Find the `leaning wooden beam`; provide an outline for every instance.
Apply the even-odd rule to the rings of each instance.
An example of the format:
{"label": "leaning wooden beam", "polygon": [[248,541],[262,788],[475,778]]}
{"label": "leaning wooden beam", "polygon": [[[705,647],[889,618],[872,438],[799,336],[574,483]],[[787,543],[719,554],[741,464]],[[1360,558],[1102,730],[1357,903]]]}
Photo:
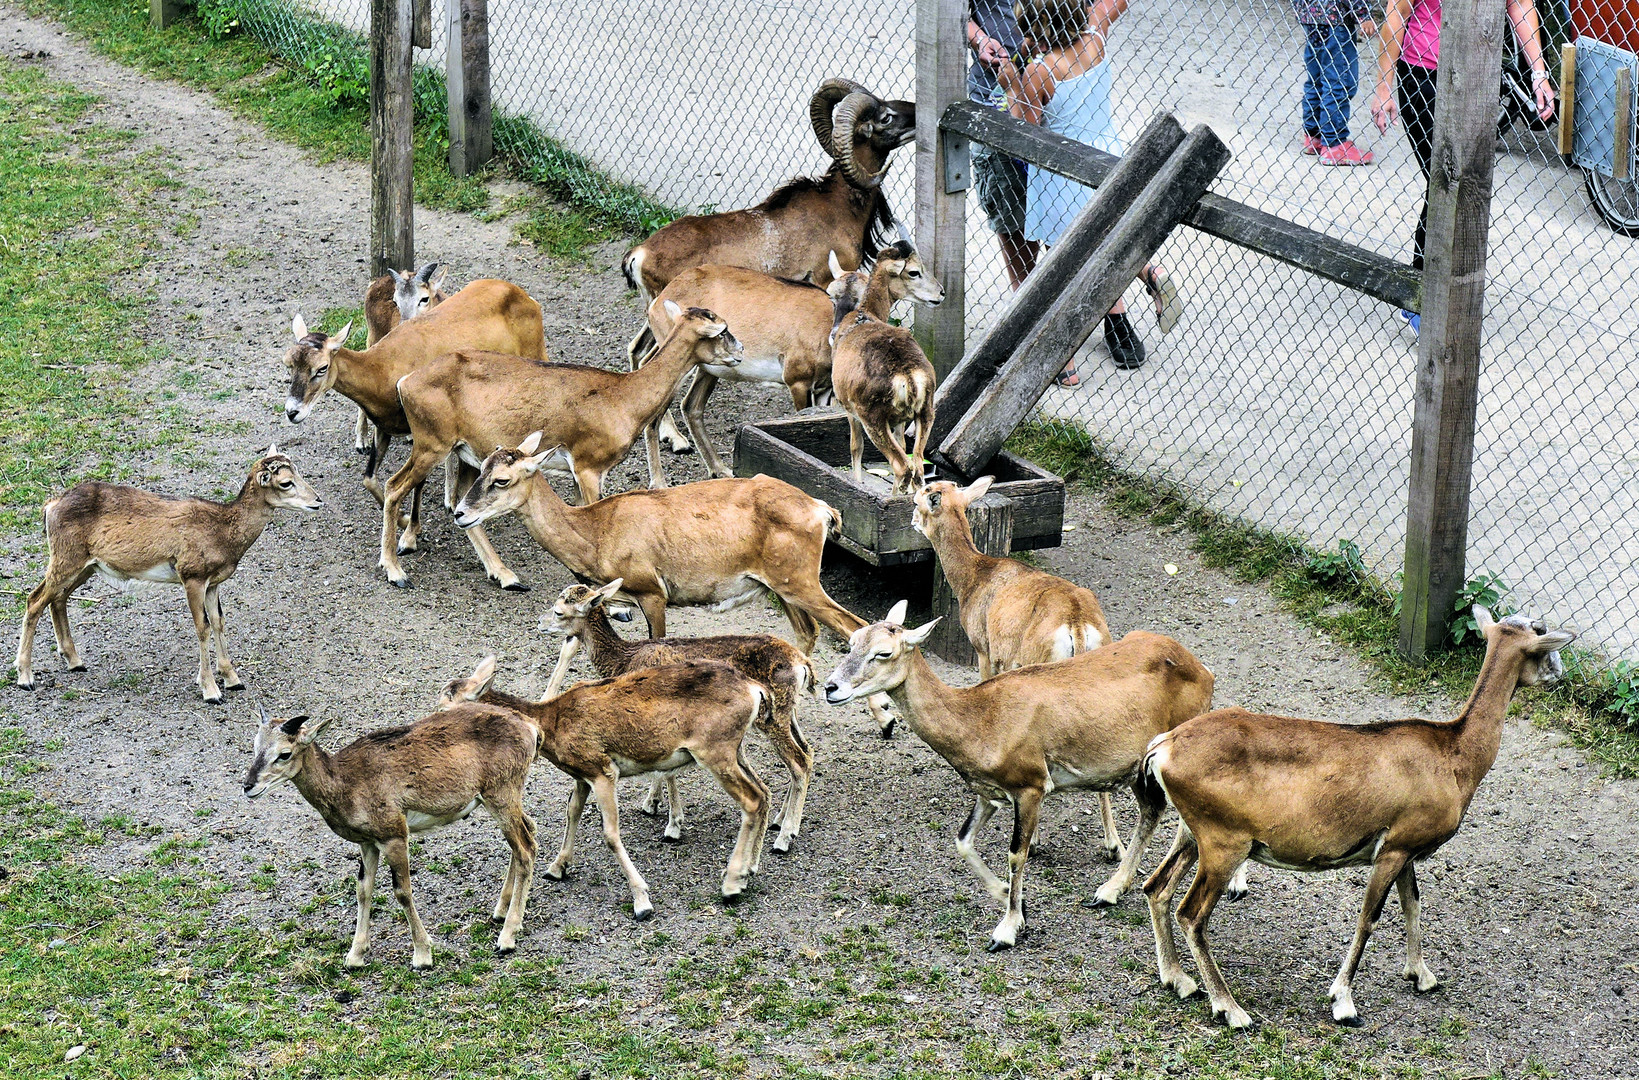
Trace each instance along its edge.
{"label": "leaning wooden beam", "polygon": [[1037,322],[1058,297],[1065,283],[1093,253],[1128,206],[1186,137],[1183,129],[1170,113],[1157,112],[1123,158],[1129,167],[1116,170],[1087,214],[1080,214],[1018,290],[993,327],[953,371],[941,381],[936,398],[936,416],[929,442],[936,450]]}
{"label": "leaning wooden beam", "polygon": [[[1230,157],[1228,149],[1208,127],[1197,126],[1125,210],[1104,241],[1063,287],[1061,294],[940,445],[938,454],[962,475],[975,475],[998,451],[1008,436],[1032,409],[1058,373],[1206,189]],[[1082,215],[1101,213],[1099,204],[1116,200],[1115,183],[1098,193]]]}
{"label": "leaning wooden beam", "polygon": [[[1221,196],[1206,194],[1184,219],[1184,224],[1401,308],[1421,310],[1421,276],[1410,266]],[[1117,157],[970,102],[958,102],[946,110],[941,125],[1038,167],[1094,187],[1100,186],[1118,161]]]}

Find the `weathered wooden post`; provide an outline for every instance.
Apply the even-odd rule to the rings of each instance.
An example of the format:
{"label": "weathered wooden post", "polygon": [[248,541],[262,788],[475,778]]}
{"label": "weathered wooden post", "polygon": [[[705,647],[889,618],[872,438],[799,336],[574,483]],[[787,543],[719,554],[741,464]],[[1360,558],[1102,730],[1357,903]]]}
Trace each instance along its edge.
{"label": "weathered wooden post", "polygon": [[412,0],[371,0],[370,114],[372,199],[371,204],[370,276],[384,274],[389,267],[403,269],[414,265],[413,220],[413,183]]}
{"label": "weathered wooden post", "polygon": [[921,259],[945,289],[945,300],[936,308],[918,308],[913,331],[941,379],[959,362],[964,350],[965,266],[965,191],[969,184],[968,145],[964,136],[940,130],[939,120],[949,103],[966,99],[967,50],[964,42],[968,0],[916,0],[916,242]]}
{"label": "weathered wooden post", "polygon": [[153,29],[164,30],[171,26],[181,15],[183,7],[181,0],[149,0],[150,25]]}
{"label": "weathered wooden post", "polygon": [[412,43],[415,48],[430,49],[432,45],[432,23],[431,0],[412,0]]}
{"label": "weathered wooden post", "polygon": [[1502,35],[1508,31],[1502,5],[1491,0],[1447,0],[1443,13],[1435,122],[1428,187],[1424,282],[1416,379],[1400,638],[1400,653],[1414,661],[1422,659],[1445,638],[1456,600],[1465,583],[1465,563],[1482,330],[1485,270],[1496,139],[1496,88],[1500,82]]}
{"label": "weathered wooden post", "polygon": [[449,166],[454,176],[463,177],[476,171],[489,161],[493,153],[487,0],[447,0],[448,22],[446,70],[448,92]]}

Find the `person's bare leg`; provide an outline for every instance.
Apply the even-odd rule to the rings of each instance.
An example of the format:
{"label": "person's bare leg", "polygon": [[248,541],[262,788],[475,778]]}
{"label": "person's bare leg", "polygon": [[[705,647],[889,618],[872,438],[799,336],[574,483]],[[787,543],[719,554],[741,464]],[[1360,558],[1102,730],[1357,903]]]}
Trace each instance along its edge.
{"label": "person's bare leg", "polygon": [[1039,242],[1028,240],[1021,233],[1011,232],[997,232],[997,236],[1010,286],[1013,291],[1017,290],[1028,275],[1033,271],[1040,249]]}

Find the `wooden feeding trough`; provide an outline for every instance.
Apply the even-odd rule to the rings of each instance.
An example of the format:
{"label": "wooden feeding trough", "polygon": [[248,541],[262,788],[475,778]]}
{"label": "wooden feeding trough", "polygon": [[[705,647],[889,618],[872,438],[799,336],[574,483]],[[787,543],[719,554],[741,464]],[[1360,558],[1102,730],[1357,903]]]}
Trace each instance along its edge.
{"label": "wooden feeding trough", "polygon": [[[1160,113],[1104,179],[1095,196],[1039,264],[989,333],[943,378],[936,397],[930,456],[938,478],[965,484],[984,474],[997,479],[985,497],[968,508],[977,548],[991,555],[1060,544],[1065,494],[1063,480],[1000,448],[1170,232],[1193,208],[1230,155],[1210,129],[1198,127],[1187,136],[1174,117]],[[913,499],[907,495],[889,497],[890,481],[874,474],[856,483],[850,465],[848,421],[842,414],[811,414],[745,425],[737,430],[734,458],[736,475],[768,474],[786,481],[837,508],[843,520],[838,544],[871,565],[884,567],[931,559],[931,545],[912,526]],[[972,663],[975,657],[960,627],[955,598],[936,569],[933,614],[947,616],[929,645],[935,653],[957,662]],[[1050,135],[1045,152],[1025,153],[1034,166],[1068,173],[1061,158],[1092,149]],[[1015,124],[1040,140],[1039,129],[1001,117],[1000,139]],[[867,469],[885,460],[868,445]],[[946,117],[959,121],[966,105],[958,102]]]}
{"label": "wooden feeding trough", "polygon": [[[930,542],[912,527],[912,501],[909,495],[890,496],[890,480],[868,472],[864,486],[854,483],[850,462],[847,417],[839,413],[797,416],[743,425],[737,431],[734,451],[735,473],[744,477],[762,473],[782,479],[829,503],[841,513],[844,526],[836,544],[873,566],[882,567],[932,559]],[[1057,546],[1061,540],[1065,491],[1063,479],[1004,451],[997,454],[985,472],[997,477],[990,493],[1007,501],[1011,511],[1010,549],[1021,550]],[[867,443],[865,469],[884,467],[883,456]],[[942,469],[935,478],[967,482],[966,478]]]}

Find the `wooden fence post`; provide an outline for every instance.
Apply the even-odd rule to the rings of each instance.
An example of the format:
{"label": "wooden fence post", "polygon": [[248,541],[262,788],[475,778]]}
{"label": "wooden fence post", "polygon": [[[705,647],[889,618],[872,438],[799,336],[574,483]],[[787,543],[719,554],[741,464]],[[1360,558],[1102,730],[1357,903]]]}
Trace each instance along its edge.
{"label": "wooden fence post", "polygon": [[[930,617],[943,617],[927,642],[928,650],[949,662],[969,666],[976,665],[976,654],[961,624],[957,599],[935,557]],[[969,505],[967,514],[975,545],[982,553],[1006,558],[1010,552],[1012,535],[1012,502],[1005,497],[992,493]]]}
{"label": "wooden fence post", "polygon": [[371,210],[370,271],[372,278],[385,273],[388,268],[405,269],[414,266],[413,219],[413,181],[412,0],[371,0],[370,111],[372,197]]}
{"label": "wooden fence post", "polygon": [[966,140],[941,134],[939,121],[947,105],[966,98],[967,52],[964,33],[969,0],[916,0],[916,77],[915,232],[918,251],[925,265],[945,289],[945,300],[937,307],[917,307],[913,332],[941,379],[959,362],[964,350],[965,266],[965,193],[968,171],[961,159],[966,154]]}
{"label": "wooden fence post", "polygon": [[447,0],[448,22],[446,69],[448,93],[449,166],[453,176],[464,177],[476,171],[489,161],[493,153],[492,118],[487,0]]}
{"label": "wooden fence post", "polygon": [[412,43],[415,48],[430,49],[432,45],[432,23],[431,0],[412,0]]}
{"label": "wooden fence post", "polygon": [[1465,583],[1465,563],[1481,344],[1485,272],[1496,138],[1496,89],[1500,80],[1502,35],[1508,32],[1502,4],[1489,0],[1445,0],[1435,121],[1428,188],[1424,283],[1418,354],[1399,649],[1406,658],[1419,662],[1445,639],[1456,600]]}
{"label": "wooden fence post", "polygon": [[153,29],[164,30],[171,26],[181,15],[183,6],[180,0],[149,0],[150,25]]}

